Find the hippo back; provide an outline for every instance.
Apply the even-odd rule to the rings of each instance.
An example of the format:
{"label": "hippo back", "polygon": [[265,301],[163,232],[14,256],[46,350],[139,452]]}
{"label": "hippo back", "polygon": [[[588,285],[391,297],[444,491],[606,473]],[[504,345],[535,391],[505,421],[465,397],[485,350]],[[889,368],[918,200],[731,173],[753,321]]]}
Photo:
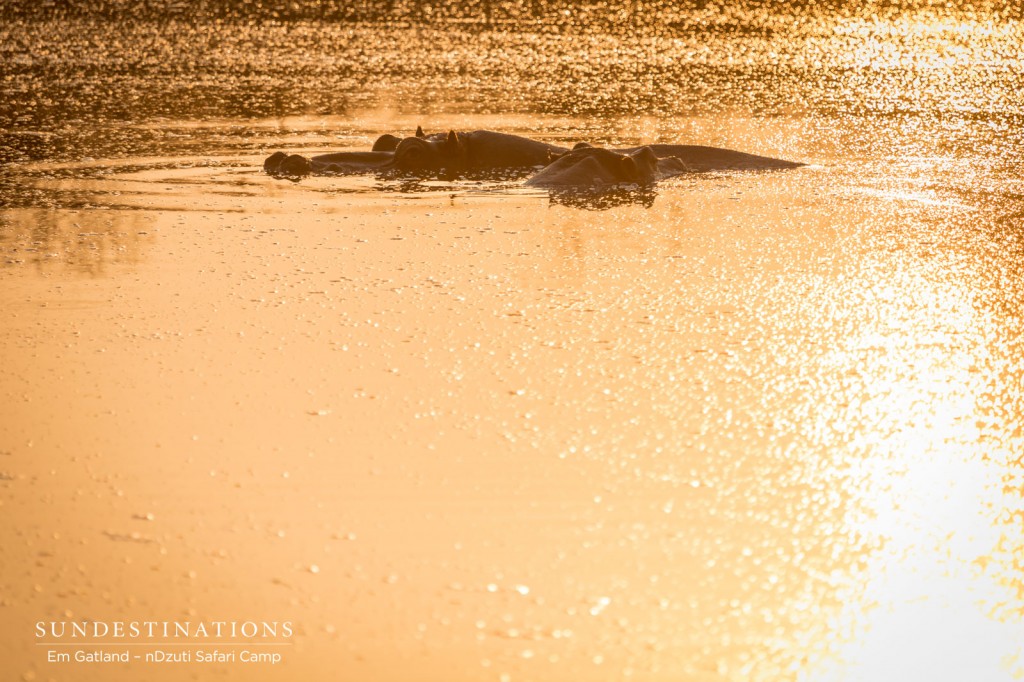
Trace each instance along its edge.
{"label": "hippo back", "polygon": [[[752,170],[786,169],[804,166],[803,163],[752,154],[729,149],[695,145],[654,144],[648,145],[658,158],[677,157],[691,171]],[[631,152],[638,148],[627,148],[619,151]]]}
{"label": "hippo back", "polygon": [[467,152],[467,167],[475,169],[529,167],[546,165],[553,156],[558,156],[568,152],[566,148],[515,135],[483,130],[479,130],[460,135]]}

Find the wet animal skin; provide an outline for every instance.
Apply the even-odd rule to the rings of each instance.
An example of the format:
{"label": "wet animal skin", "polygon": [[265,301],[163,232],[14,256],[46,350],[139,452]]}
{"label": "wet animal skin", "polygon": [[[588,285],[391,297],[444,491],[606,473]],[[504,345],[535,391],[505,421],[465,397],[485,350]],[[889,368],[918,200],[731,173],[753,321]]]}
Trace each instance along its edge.
{"label": "wet animal skin", "polygon": [[592,147],[588,145],[579,145],[573,150],[560,156],[526,181],[526,185],[552,188],[583,187],[597,188],[624,185],[649,185],[660,179],[688,172],[687,166],[676,157],[658,158],[650,146],[645,146],[629,151],[619,151]]}

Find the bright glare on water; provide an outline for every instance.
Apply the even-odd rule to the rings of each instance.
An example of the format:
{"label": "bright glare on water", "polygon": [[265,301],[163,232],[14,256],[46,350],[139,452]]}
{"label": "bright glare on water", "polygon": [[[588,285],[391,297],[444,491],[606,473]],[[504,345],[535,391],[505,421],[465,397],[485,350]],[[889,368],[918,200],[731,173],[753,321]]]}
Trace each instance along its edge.
{"label": "bright glare on water", "polygon": [[[998,682],[1024,678],[1024,58],[1021,8],[989,2],[764,3],[556,2],[230,3],[108,2],[76,7],[16,0],[0,8],[0,536],[0,658],[19,680],[551,680]],[[261,170],[269,153],[366,150],[381,133],[411,135],[418,124],[430,131],[493,129],[566,145],[704,144],[809,163],[791,171],[686,173],[645,190],[586,197],[524,187],[522,177],[401,178],[366,175],[279,180]],[[32,628],[37,621],[290,621],[296,624],[280,665],[49,664]]]}

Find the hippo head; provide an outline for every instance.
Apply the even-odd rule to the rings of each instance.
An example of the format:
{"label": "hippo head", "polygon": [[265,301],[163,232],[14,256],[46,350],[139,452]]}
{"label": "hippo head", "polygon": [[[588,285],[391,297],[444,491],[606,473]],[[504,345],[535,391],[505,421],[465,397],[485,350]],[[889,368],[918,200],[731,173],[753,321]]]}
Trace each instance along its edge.
{"label": "hippo head", "polygon": [[623,152],[589,146],[577,145],[573,150],[561,155],[549,165],[527,181],[527,185],[558,187],[603,187],[627,185],[649,185],[658,178],[658,160],[654,151],[647,146],[628,152]]}
{"label": "hippo head", "polygon": [[[419,136],[406,138],[400,141],[395,149],[393,164],[395,168],[405,171],[435,171],[444,169],[450,172],[464,170],[469,164],[467,143],[463,137],[454,131],[450,131],[447,136]],[[416,133],[421,134],[419,128]]]}
{"label": "hippo head", "polygon": [[264,170],[270,175],[294,178],[305,176],[310,174],[312,170],[312,165],[309,159],[300,155],[294,154],[290,155],[280,151],[273,154],[264,161]]}

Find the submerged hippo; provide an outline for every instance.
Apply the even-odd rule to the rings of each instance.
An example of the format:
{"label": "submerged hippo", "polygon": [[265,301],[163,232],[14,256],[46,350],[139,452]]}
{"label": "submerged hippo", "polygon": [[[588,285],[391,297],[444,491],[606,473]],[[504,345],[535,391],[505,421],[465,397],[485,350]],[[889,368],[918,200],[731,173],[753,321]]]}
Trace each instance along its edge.
{"label": "submerged hippo", "polygon": [[659,158],[650,145],[626,151],[598,148],[582,143],[572,150],[560,156],[526,181],[526,185],[532,186],[558,188],[578,187],[583,188],[598,188],[625,185],[647,186],[660,179],[684,173],[690,170],[681,160],[675,157]]}
{"label": "submerged hippo", "polygon": [[394,152],[394,165],[397,169],[409,171],[424,170],[445,170],[451,172],[460,172],[506,168],[527,168],[546,165],[551,157],[567,153],[567,148],[515,135],[483,130],[464,133],[449,131],[448,135],[421,136],[406,138],[399,143]]}
{"label": "submerged hippo", "polygon": [[[683,163],[689,172],[704,172],[730,170],[755,170],[788,169],[806,166],[802,163],[752,154],[728,149],[697,145],[652,144],[646,146],[660,159],[675,157]],[[640,148],[635,147],[617,150],[628,153]]]}
{"label": "submerged hippo", "polygon": [[374,144],[370,152],[342,152],[320,155],[309,158],[277,152],[264,161],[264,170],[275,175],[302,176],[312,174],[353,174],[384,171],[417,172],[434,172],[445,171],[449,173],[510,168],[528,168],[546,165],[551,157],[565,154],[569,149],[519,136],[484,130],[461,133],[456,131],[427,135],[418,127],[415,136],[400,139],[392,135],[381,136]]}
{"label": "submerged hippo", "polygon": [[309,158],[296,154],[289,154],[278,151],[264,161],[264,169],[267,173],[277,176],[299,177],[315,174],[360,174],[384,170],[392,167],[394,153],[381,151],[361,152],[346,152],[322,155]]}

